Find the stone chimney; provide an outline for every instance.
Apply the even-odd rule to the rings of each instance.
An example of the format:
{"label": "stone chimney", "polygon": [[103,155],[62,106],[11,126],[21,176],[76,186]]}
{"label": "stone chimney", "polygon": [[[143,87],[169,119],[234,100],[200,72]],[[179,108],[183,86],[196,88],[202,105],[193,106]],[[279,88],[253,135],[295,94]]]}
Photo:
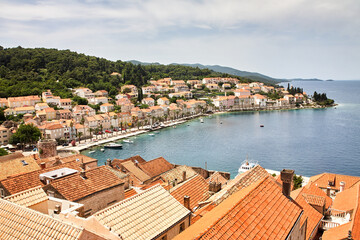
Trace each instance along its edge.
{"label": "stone chimney", "polygon": [[340,192],[344,191],[345,189],[345,183],[346,182],[342,181],[340,183]]}
{"label": "stone chimney", "polygon": [[83,179],[87,179],[86,174],[84,168],[80,173],[80,175]]}
{"label": "stone chimney", "polygon": [[190,204],[190,197],[186,195],[185,197],[184,195],[184,206],[191,211]]}
{"label": "stone chimney", "polygon": [[83,162],[83,158],[81,158],[80,163],[80,165],[81,169],[85,171],[86,166],[85,165],[84,160]]}
{"label": "stone chimney", "polygon": [[136,167],[140,167],[138,166],[138,162],[135,158],[134,163]]}
{"label": "stone chimney", "polygon": [[329,198],[330,196],[331,187],[329,185],[326,190],[326,193]]}
{"label": "stone chimney", "polygon": [[41,169],[45,169],[46,168],[46,164],[47,163],[44,162],[40,163],[40,165]]}
{"label": "stone chimney", "polygon": [[106,165],[111,167],[111,162],[112,162],[110,158],[109,157],[106,161]]}
{"label": "stone chimney", "polygon": [[61,212],[61,205],[55,205],[54,214],[60,214]]}
{"label": "stone chimney", "polygon": [[186,171],[183,171],[183,181],[186,181]]}
{"label": "stone chimney", "polygon": [[291,196],[290,195],[291,187],[292,179],[293,181],[294,170],[284,169],[281,172],[282,189],[282,193],[287,197]]}

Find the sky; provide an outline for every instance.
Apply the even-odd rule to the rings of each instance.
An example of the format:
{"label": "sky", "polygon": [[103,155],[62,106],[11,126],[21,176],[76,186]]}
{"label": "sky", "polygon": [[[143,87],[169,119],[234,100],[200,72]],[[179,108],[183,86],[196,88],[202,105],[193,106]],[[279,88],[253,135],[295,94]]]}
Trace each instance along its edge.
{"label": "sky", "polygon": [[0,45],[6,48],[21,46],[25,48],[43,47],[48,48],[66,49],[111,60],[137,60],[145,62],[158,62],[163,64],[178,63],[200,63],[206,65],[222,65],[245,71],[258,72],[276,78],[313,78],[343,80],[360,79],[360,0],[202,0],[111,0],[107,1],[95,0],[52,0],[46,1],[18,0],[0,0]]}

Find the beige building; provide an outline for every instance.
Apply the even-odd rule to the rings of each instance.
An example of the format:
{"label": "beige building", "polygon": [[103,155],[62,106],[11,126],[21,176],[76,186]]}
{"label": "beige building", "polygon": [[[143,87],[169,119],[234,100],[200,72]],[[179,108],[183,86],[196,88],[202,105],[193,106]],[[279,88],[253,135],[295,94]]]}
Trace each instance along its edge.
{"label": "beige building", "polygon": [[11,132],[7,128],[0,126],[0,145],[5,145],[9,144],[10,136]]}
{"label": "beige building", "polygon": [[41,100],[39,96],[28,96],[24,97],[12,97],[8,98],[8,104],[9,108],[25,107],[28,106],[35,106],[36,103],[41,102]]}

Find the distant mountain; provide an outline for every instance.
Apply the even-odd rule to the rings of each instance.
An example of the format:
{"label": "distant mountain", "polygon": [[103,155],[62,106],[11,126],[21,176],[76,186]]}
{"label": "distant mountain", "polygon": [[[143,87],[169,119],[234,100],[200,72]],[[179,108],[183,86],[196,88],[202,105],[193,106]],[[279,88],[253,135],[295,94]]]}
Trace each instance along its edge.
{"label": "distant mountain", "polygon": [[[292,81],[323,81],[325,80],[317,79],[318,78],[308,79],[296,78],[294,79],[287,79],[285,80]],[[329,81],[334,81],[332,80],[326,80]]]}

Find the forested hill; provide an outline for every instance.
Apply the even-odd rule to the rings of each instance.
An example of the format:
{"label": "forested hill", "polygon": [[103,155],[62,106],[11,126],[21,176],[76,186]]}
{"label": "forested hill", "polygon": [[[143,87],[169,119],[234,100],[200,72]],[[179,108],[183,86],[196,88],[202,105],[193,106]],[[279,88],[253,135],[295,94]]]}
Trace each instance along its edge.
{"label": "forested hill", "polygon": [[[248,82],[252,80],[228,74],[220,73],[207,69],[203,69],[178,65],[150,65],[146,66],[136,65],[129,62],[117,61],[116,62],[101,58],[76,53],[69,50],[46,49],[44,48],[28,49],[20,47],[14,48],[4,48],[0,46],[0,98],[13,96],[40,95],[43,90],[51,89],[55,95],[63,97],[71,97],[71,92],[68,88],[74,88],[82,86],[87,87],[94,91],[104,89],[108,91],[110,96],[116,95],[120,87],[125,84],[133,84],[139,87],[146,85],[148,80],[152,78],[156,80],[161,78],[168,77],[185,80],[194,79],[201,79],[205,77],[235,77],[244,82]],[[111,76],[111,72],[118,72],[122,76]]]}

